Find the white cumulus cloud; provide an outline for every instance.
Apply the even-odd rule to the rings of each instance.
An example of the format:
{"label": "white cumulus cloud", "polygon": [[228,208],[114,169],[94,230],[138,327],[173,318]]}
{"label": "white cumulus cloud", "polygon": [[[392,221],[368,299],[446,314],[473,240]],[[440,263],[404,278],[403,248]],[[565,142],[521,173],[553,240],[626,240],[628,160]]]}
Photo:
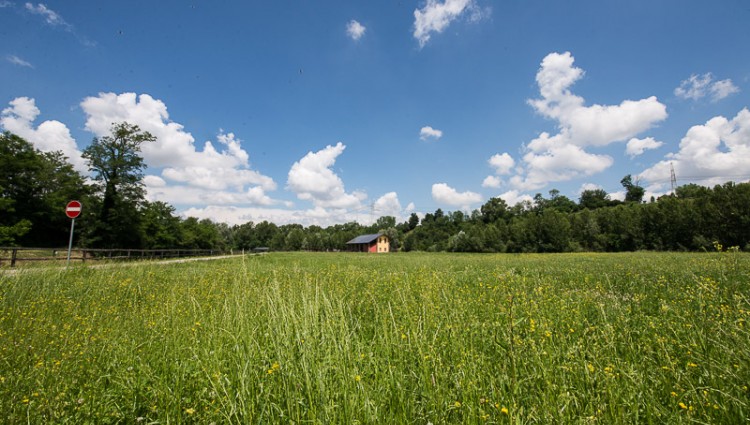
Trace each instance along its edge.
{"label": "white cumulus cloud", "polygon": [[578,190],[578,192],[579,196],[582,192],[590,190],[594,190],[603,189],[600,185],[592,183],[583,183]]}
{"label": "white cumulus cloud", "polygon": [[532,202],[533,198],[530,195],[521,193],[517,190],[510,190],[498,196],[500,198],[504,200],[508,206],[514,206],[519,203],[524,202]]}
{"label": "white cumulus cloud", "polygon": [[498,177],[500,175],[506,175],[511,173],[513,168],[515,165],[515,161],[507,152],[502,154],[494,154],[488,161],[490,166],[495,169],[495,175],[487,176],[482,183],[482,187],[495,188],[499,188],[504,184],[503,180]]}
{"label": "white cumulus cloud", "polygon": [[488,176],[483,180],[482,185],[482,187],[491,188],[498,188],[502,186],[503,182],[499,177],[495,176]]}
{"label": "white cumulus cloud", "polygon": [[691,127],[681,141],[678,152],[667,154],[666,158],[641,173],[639,177],[653,184],[649,188],[655,191],[659,191],[659,185],[666,186],[670,183],[671,167],[674,167],[677,178],[683,181],[687,180],[708,186],[723,183],[729,180],[744,181],[748,179],[748,170],[750,170],[750,111],[745,107],[731,120],[721,116],[714,117],[704,124]]}
{"label": "white cumulus cloud", "polygon": [[197,149],[194,138],[181,124],[171,121],[165,103],[146,94],[124,93],[101,93],[95,97],[87,97],[80,104],[87,117],[85,128],[99,137],[109,135],[113,123],[126,122],[140,126],[141,130],[149,132],[156,137],[156,141],[142,145],[142,155],[147,165],[155,169],[161,169],[161,179],[170,183],[165,187],[147,185],[150,198],[180,205],[192,204],[197,200],[208,204],[233,201],[243,204],[257,204],[266,205],[272,203],[264,192],[276,190],[277,186],[273,179],[250,168],[249,155],[242,147],[241,142],[233,133],[219,132],[215,142],[205,141],[201,150]]}
{"label": "white cumulus cloud", "polygon": [[469,191],[464,192],[460,192],[444,183],[437,183],[432,185],[432,197],[437,202],[461,208],[468,210],[470,205],[480,202],[482,199],[481,195],[477,193]]}
{"label": "white cumulus cloud", "polygon": [[295,193],[299,199],[311,201],[316,207],[327,208],[358,208],[366,197],[364,193],[356,191],[350,194],[345,191],[343,182],[339,176],[335,174],[331,168],[335,163],[337,157],[343,153],[345,146],[340,142],[333,146],[329,146],[317,152],[309,152],[301,159],[293,164],[288,174],[287,188]]}
{"label": "white cumulus cloud", "polygon": [[441,138],[443,134],[442,130],[435,129],[430,126],[425,126],[420,129],[420,140],[426,140],[431,138],[437,140]]}
{"label": "white cumulus cloud", "polygon": [[0,117],[0,124],[4,129],[25,139],[31,143],[42,152],[61,151],[77,171],[84,173],[88,172],[88,168],[79,150],[66,125],[56,120],[46,120],[34,128],[34,122],[40,114],[40,109],[36,106],[34,98],[20,97],[10,101],[10,107],[4,109]]}
{"label": "white cumulus cloud", "polygon": [[316,207],[311,209],[303,210],[261,207],[245,207],[210,205],[205,207],[192,207],[182,212],[182,216],[187,217],[205,218],[220,222],[225,222],[229,224],[243,224],[249,221],[257,222],[268,221],[278,225],[289,224],[300,224],[304,226],[316,225],[324,227],[335,224],[355,221],[365,225],[371,224],[377,219],[367,214],[361,214],[354,211],[325,209]]}
{"label": "white cumulus cloud", "polygon": [[347,24],[346,31],[347,35],[352,39],[356,41],[360,39],[364,35],[366,31],[366,27],[359,22],[355,20],[350,20]]}
{"label": "white cumulus cloud", "polygon": [[420,9],[414,9],[414,15],[413,36],[419,43],[422,48],[430,39],[433,33],[441,33],[454,21],[464,14],[468,12],[470,21],[474,22],[480,20],[485,13],[477,7],[474,0],[446,0],[442,1],[436,0],[427,0],[424,6]]}
{"label": "white cumulus cloud", "polygon": [[513,158],[507,153],[501,154],[496,154],[491,157],[488,161],[490,165],[495,169],[496,174],[501,175],[509,174],[514,166],[515,162]]}
{"label": "white cumulus cloud", "polygon": [[529,190],[538,189],[551,182],[564,181],[598,173],[610,167],[614,161],[610,156],[588,152],[586,148],[605,146],[617,142],[623,142],[649,129],[667,117],[666,106],[658,101],[654,96],[639,100],[624,100],[618,105],[585,105],[584,99],[572,93],[569,88],[584,75],[583,70],[574,66],[574,58],[569,52],[548,54],[543,60],[536,79],[542,98],[527,101],[539,114],[557,122],[558,134],[542,133],[528,144],[520,166],[520,172],[509,180],[516,189]]}
{"label": "white cumulus cloud", "polygon": [[711,95],[712,101],[717,101],[729,96],[740,91],[738,87],[734,85],[730,78],[713,83],[710,88]]}
{"label": "white cumulus cloud", "polygon": [[731,79],[727,79],[718,81],[714,81],[714,75],[711,72],[701,75],[692,74],[688,79],[682,81],[679,87],[674,90],[674,94],[679,97],[685,99],[698,100],[710,95],[711,100],[715,102],[727,97],[732,94],[739,92],[739,88],[735,86]]}
{"label": "white cumulus cloud", "polygon": [[373,210],[377,216],[393,216],[398,220],[402,219],[403,211],[396,192],[389,192],[377,199],[373,205]]}
{"label": "white cumulus cloud", "polygon": [[630,157],[634,157],[643,154],[647,150],[651,150],[656,149],[662,146],[663,142],[657,141],[653,137],[648,137],[643,139],[631,138],[627,143],[626,148],[626,152]]}

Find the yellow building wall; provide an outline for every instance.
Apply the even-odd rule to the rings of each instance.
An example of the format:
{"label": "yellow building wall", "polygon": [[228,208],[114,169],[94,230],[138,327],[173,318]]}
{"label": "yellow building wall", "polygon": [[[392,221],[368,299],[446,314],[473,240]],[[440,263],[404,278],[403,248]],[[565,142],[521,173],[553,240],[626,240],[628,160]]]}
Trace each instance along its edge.
{"label": "yellow building wall", "polygon": [[389,252],[389,241],[388,237],[384,236],[379,236],[377,242],[377,252],[380,253],[385,253]]}

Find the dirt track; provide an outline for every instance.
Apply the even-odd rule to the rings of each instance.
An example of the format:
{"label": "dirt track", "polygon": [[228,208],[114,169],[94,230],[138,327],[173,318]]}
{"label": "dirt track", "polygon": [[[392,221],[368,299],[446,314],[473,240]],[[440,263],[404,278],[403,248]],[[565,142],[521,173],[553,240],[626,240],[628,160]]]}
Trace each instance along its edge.
{"label": "dirt track", "polygon": [[[113,262],[102,264],[93,264],[89,265],[75,264],[70,267],[74,268],[80,267],[95,268],[120,267],[125,267],[149,265],[167,264],[174,263],[182,263],[200,261],[206,261],[230,258],[242,257],[246,255],[264,255],[262,254],[235,254],[231,255],[226,255],[206,257],[176,258],[176,259],[152,261],[146,260],[141,261]],[[21,272],[48,271],[53,270],[64,270],[68,267],[62,266],[58,267],[45,267],[0,269],[0,275],[12,275]]]}

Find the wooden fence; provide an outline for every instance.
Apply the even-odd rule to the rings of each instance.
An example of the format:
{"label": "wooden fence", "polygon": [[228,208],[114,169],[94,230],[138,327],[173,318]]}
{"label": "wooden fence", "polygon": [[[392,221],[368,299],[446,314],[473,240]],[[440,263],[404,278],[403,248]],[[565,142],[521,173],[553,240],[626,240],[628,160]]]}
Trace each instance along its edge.
{"label": "wooden fence", "polygon": [[[224,254],[222,250],[180,249],[158,249],[152,250],[130,249],[92,249],[76,248],[71,251],[71,261],[77,261],[126,260],[156,259],[204,256],[211,256]],[[36,248],[14,247],[0,247],[0,267],[14,267],[18,264],[25,262],[65,262],[67,258],[67,248]]]}

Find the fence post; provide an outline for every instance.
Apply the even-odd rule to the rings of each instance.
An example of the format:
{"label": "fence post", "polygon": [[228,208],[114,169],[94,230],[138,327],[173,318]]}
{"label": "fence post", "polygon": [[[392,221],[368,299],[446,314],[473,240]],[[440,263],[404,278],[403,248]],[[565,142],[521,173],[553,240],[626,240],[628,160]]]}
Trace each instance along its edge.
{"label": "fence post", "polygon": [[12,252],[11,259],[11,263],[10,268],[15,267],[16,260],[17,256],[17,249],[13,249]]}

